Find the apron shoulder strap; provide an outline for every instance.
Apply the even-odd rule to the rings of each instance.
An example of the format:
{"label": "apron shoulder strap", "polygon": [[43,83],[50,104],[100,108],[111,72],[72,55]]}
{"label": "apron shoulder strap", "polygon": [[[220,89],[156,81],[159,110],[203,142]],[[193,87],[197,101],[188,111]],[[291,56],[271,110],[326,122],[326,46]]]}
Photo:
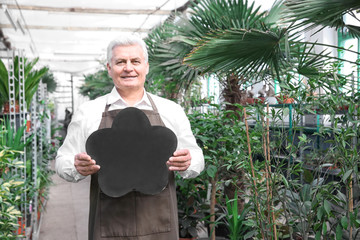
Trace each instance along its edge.
{"label": "apron shoulder strap", "polygon": [[149,100],[155,113],[158,113],[158,110],[154,102],[149,93],[146,93]]}

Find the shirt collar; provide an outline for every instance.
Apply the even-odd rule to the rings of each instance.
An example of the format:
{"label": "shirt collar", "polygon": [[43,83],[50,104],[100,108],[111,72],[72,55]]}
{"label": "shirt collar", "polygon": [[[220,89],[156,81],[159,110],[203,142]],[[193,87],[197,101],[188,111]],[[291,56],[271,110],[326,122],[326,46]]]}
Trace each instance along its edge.
{"label": "shirt collar", "polygon": [[[115,103],[125,106],[130,107],[117,91],[115,87],[113,87],[113,88],[109,95],[107,99],[107,104],[109,104],[111,105]],[[141,100],[134,105],[134,107],[141,106],[139,105],[146,106],[152,106],[147,94],[146,90],[144,88],[144,94]]]}

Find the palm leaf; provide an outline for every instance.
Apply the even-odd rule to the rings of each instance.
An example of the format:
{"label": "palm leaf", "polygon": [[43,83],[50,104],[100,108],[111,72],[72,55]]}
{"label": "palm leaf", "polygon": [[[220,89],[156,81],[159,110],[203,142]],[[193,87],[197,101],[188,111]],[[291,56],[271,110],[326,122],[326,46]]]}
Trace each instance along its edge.
{"label": "palm leaf", "polygon": [[80,88],[80,94],[84,96],[88,96],[90,99],[94,99],[97,97],[101,96],[110,92],[113,87],[113,82],[106,69],[97,72],[93,74],[89,74],[84,76],[85,82]]}
{"label": "palm leaf", "polygon": [[284,43],[286,30],[270,31],[263,31],[254,29],[250,30],[240,29],[234,29],[215,33],[207,36],[201,44],[197,47],[186,57],[184,62],[190,66],[198,68],[205,72],[223,72],[221,73],[237,72],[247,77],[253,76],[258,73],[269,69],[278,75],[281,73],[281,66],[286,66],[286,58],[281,47]]}
{"label": "palm leaf", "polygon": [[198,71],[190,68],[182,63],[184,56],[193,48],[187,43],[178,39],[177,34],[179,27],[171,23],[165,23],[165,24],[153,30],[145,40],[149,49],[149,63],[151,67],[148,76],[150,79],[156,79],[160,76],[172,81],[176,81],[179,85],[179,87],[184,87],[185,89],[195,80],[198,75]]}
{"label": "palm leaf", "polygon": [[1,59],[0,60],[0,106],[9,98],[8,93],[8,75],[7,70],[5,66],[5,65]]}
{"label": "palm leaf", "polygon": [[261,26],[260,22],[264,17],[264,13],[260,12],[260,7],[255,8],[253,2],[250,6],[247,0],[237,0],[233,1],[223,0],[204,0],[191,8],[193,14],[189,21],[189,23],[193,30],[189,29],[185,27],[181,33],[185,36],[201,39],[205,35],[213,31],[224,30],[232,28],[244,29],[259,28]]}
{"label": "palm leaf", "polygon": [[360,9],[360,0],[286,0],[285,3],[288,8],[288,11],[286,11],[286,17],[292,22],[299,21],[301,22],[293,26],[293,29],[297,29],[300,27],[306,26],[305,30],[311,29],[317,26],[322,26],[319,31],[325,27],[333,27],[337,29],[343,29],[348,28],[349,34],[355,37],[360,37],[360,26],[348,25],[344,22],[343,18],[346,13],[352,15],[354,11]]}

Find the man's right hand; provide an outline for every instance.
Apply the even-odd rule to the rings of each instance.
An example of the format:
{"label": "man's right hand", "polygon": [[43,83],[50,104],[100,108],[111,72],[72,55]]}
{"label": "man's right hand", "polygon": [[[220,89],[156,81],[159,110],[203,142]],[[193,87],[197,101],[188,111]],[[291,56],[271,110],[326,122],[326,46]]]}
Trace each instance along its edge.
{"label": "man's right hand", "polygon": [[92,159],[91,158],[90,156],[85,153],[80,153],[75,155],[75,159],[74,164],[76,169],[81,175],[86,176],[91,175],[99,171],[100,170],[100,166],[98,165],[96,165],[96,161]]}

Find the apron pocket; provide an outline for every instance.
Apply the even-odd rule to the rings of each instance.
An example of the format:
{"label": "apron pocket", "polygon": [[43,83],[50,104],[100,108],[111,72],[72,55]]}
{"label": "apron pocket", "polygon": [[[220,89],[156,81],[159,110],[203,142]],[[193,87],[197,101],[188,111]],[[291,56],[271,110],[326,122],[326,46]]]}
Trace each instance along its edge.
{"label": "apron pocket", "polygon": [[135,193],[131,192],[122,197],[118,198],[113,198],[108,196],[101,192],[100,195],[100,227],[101,237],[113,237],[132,236],[136,236],[136,229],[135,206]]}
{"label": "apron pocket", "polygon": [[136,192],[131,192],[120,198],[113,198],[108,196],[103,193],[100,193],[100,225],[101,237],[128,237],[141,236],[161,233],[170,232],[171,228],[170,192],[167,186],[160,194],[154,195],[147,195]]}
{"label": "apron pocket", "polygon": [[154,195],[147,195],[139,193],[136,196],[136,212],[137,232],[139,236],[145,235],[149,235],[159,233],[169,232],[171,229],[171,225],[170,220],[171,216],[170,205],[170,192],[167,186],[160,194]]}

